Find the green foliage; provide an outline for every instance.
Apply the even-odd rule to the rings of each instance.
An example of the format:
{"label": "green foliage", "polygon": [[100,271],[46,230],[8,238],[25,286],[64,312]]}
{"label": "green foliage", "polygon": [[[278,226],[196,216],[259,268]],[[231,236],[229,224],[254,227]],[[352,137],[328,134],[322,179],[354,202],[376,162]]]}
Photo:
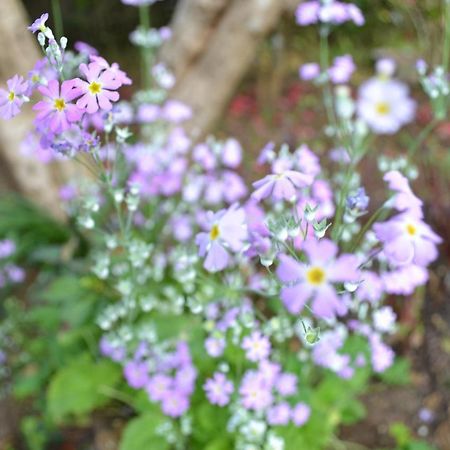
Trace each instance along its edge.
{"label": "green foliage", "polygon": [[153,411],[144,414],[130,421],[127,425],[123,433],[120,445],[120,450],[134,450],[152,448],[160,450],[164,450],[169,449],[169,445],[163,436],[157,433],[158,427],[167,421],[161,412],[155,407]]}
{"label": "green foliage", "polygon": [[382,373],[380,375],[381,380],[386,383],[394,385],[408,385],[411,381],[411,365],[408,359],[402,358],[397,358],[392,366]]}
{"label": "green foliage", "polygon": [[434,447],[422,441],[416,440],[413,438],[411,432],[408,427],[404,424],[400,422],[396,422],[391,425],[390,430],[391,436],[395,439],[397,447],[396,450],[436,450]]}
{"label": "green foliage", "polygon": [[48,251],[68,241],[71,235],[71,230],[65,225],[58,222],[26,200],[16,196],[9,196],[0,198],[0,237],[13,235],[18,237],[18,249],[19,255],[26,256],[28,260],[33,258],[33,254],[38,248],[42,252]]}
{"label": "green foliage", "polygon": [[79,419],[84,418],[96,408],[103,406],[109,402],[109,397],[105,395],[105,390],[115,386],[121,378],[121,370],[117,365],[109,361],[104,360],[99,362],[95,362],[89,359],[86,355],[83,355],[66,367],[59,370],[51,379],[47,393],[47,407],[49,415],[55,422],[60,423],[74,418]]}

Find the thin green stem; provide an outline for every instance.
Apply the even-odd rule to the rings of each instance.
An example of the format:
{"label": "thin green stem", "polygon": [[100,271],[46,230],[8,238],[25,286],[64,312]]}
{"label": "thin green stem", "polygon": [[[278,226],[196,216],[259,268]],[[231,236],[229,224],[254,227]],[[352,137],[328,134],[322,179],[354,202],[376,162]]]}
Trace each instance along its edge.
{"label": "thin green stem", "polygon": [[420,133],[417,138],[413,142],[413,144],[409,147],[408,152],[408,157],[410,161],[414,156],[416,152],[419,148],[426,140],[435,127],[439,124],[439,119],[435,118],[433,118],[433,120],[427,124],[427,125]]}
{"label": "thin green stem", "polygon": [[[322,28],[320,31],[320,63],[322,72],[327,72],[329,67],[329,54],[328,35],[328,31]],[[324,101],[328,122],[336,127],[337,123],[333,107],[333,98],[330,84],[327,78],[323,90]]]}
{"label": "thin green stem", "polygon": [[64,32],[62,14],[60,0],[52,0],[52,11],[55,28],[56,37],[58,40],[63,36]]}
{"label": "thin green stem", "polygon": [[356,238],[354,239],[354,243],[351,249],[352,254],[355,250],[356,250],[360,242],[368,230],[373,224],[376,220],[382,216],[382,213],[387,211],[387,210],[384,204],[376,210],[369,219],[364,225],[363,227]]}
{"label": "thin green stem", "polygon": [[[152,56],[152,52],[151,48],[143,46],[141,50],[141,59],[142,81],[145,89],[150,89],[151,85],[151,80],[150,71]],[[144,33],[148,32],[150,28],[150,9],[149,5],[143,5],[139,7],[140,26]]]}
{"label": "thin green stem", "polygon": [[450,0],[444,0],[445,4],[444,8],[445,8],[444,18],[445,22],[444,27],[444,35],[443,56],[443,61],[444,73],[448,73],[449,68],[450,56]]}

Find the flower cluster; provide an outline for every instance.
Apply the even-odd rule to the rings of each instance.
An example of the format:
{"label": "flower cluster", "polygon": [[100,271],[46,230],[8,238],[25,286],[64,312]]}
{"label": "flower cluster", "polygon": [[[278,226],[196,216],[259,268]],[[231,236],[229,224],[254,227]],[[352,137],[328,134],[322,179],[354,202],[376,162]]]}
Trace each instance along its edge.
{"label": "flower cluster", "polygon": [[[349,83],[356,66],[350,54],[337,57],[331,62],[310,63],[300,68],[300,76],[323,88],[328,123],[326,146],[301,144],[297,146],[266,144],[253,168],[253,180],[244,180],[241,168],[244,150],[236,139],[196,141],[182,126],[193,117],[190,108],[169,96],[176,79],[163,64],[146,68],[145,86],[128,101],[120,101],[118,89],[132,82],[117,64],[110,65],[88,44],[78,43],[74,52],[66,50],[67,40],[56,42],[44,15],[31,26],[46,54],[25,80],[17,76],[8,82],[8,89],[0,91],[0,113],[10,119],[30,97],[37,95],[35,132],[24,145],[29,154],[75,157],[97,175],[93,181],[85,180],[65,186],[61,193],[80,228],[91,242],[90,261],[93,275],[106,287],[108,301],[96,317],[101,332],[100,353],[120,365],[127,385],[147,397],[163,418],[160,436],[171,443],[198,438],[190,423],[215,412],[223,419],[223,430],[236,449],[281,450],[287,446],[286,429],[298,433],[322,413],[309,397],[320,379],[328,374],[339,380],[352,380],[359,372],[382,372],[392,365],[395,354],[386,342],[396,327],[396,312],[383,301],[389,294],[408,295],[427,281],[429,264],[436,260],[441,239],[425,222],[422,202],[413,192],[408,178],[410,166],[399,161],[378,160],[389,198],[373,213],[377,197],[370,198],[357,167],[370,150],[370,134],[393,134],[413,119],[415,107],[405,84],[393,78],[395,63],[384,58],[377,63],[377,75],[361,85],[355,101]],[[333,0],[302,2],[296,13],[299,25],[318,23],[326,38],[332,26],[351,21],[360,26],[365,20],[356,5]],[[143,49],[144,58],[171,35],[167,29],[154,30],[144,26],[132,33],[131,41]],[[0,260],[8,258],[15,249],[11,241],[1,241]],[[154,1],[123,0],[127,4],[146,7]],[[357,352],[348,345],[356,339],[359,344]],[[4,269],[13,278],[11,266]]]}

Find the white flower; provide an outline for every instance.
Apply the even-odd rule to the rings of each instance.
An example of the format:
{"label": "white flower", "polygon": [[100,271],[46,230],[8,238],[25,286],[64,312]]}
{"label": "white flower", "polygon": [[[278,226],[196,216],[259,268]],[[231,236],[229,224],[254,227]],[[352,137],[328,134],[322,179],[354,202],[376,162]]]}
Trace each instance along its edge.
{"label": "white flower", "polygon": [[357,105],[358,116],[367,123],[369,127],[374,133],[381,134],[394,134],[404,125],[412,121],[415,114],[416,104],[409,96],[409,91],[406,85],[397,80],[376,77],[368,80],[362,84],[359,90]]}

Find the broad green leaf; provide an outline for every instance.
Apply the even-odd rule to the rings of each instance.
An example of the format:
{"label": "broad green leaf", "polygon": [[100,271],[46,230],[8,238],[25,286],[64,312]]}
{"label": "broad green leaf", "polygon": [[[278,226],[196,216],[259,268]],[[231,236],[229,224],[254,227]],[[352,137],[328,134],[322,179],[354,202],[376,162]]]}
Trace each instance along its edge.
{"label": "broad green leaf", "polygon": [[163,414],[155,410],[153,412],[142,415],[130,421],[124,430],[120,445],[120,450],[138,450],[153,449],[164,450],[169,449],[169,445],[162,435],[158,435],[157,431],[158,427],[164,423],[167,419],[163,415]]}
{"label": "broad green leaf", "polygon": [[49,416],[56,422],[63,422],[72,417],[78,418],[82,418],[97,408],[103,406],[108,403],[110,399],[105,393],[107,389],[112,387],[121,379],[121,370],[117,365],[109,361],[103,361],[96,363],[89,359],[90,358],[84,355],[71,364],[61,369],[52,377],[47,392],[47,408]]}

